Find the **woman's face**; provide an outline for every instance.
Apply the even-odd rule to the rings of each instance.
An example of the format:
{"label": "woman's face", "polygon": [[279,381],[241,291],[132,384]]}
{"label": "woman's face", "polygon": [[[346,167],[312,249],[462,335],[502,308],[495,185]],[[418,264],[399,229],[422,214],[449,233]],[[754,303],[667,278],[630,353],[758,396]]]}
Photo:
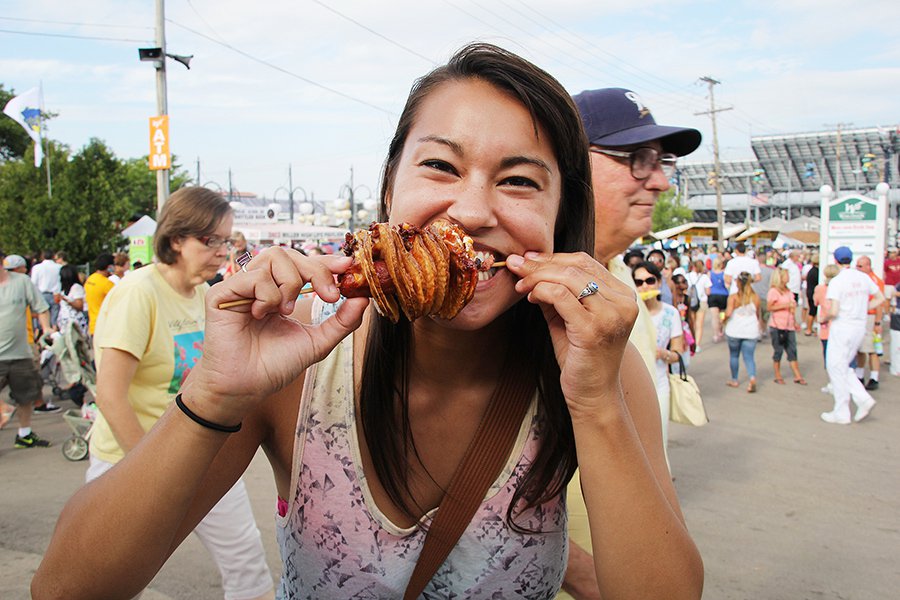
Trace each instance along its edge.
{"label": "woman's face", "polygon": [[[203,239],[197,237],[190,236],[172,241],[172,248],[179,253],[179,258],[175,265],[179,269],[192,278],[212,279],[225,262],[228,255],[228,243],[223,243],[216,248],[208,246]],[[215,230],[208,238],[214,243],[218,241],[227,241],[231,234],[233,223],[233,215],[229,213],[226,217],[221,220]]]}
{"label": "woman's face", "polygon": [[660,287],[660,283],[659,279],[644,268],[637,268],[633,274],[633,279],[639,293],[650,290],[658,290]]}
{"label": "woman's face", "polygon": [[[479,80],[444,82],[422,104],[404,145],[387,202],[390,224],[408,222],[422,227],[438,219],[446,219],[462,227],[473,239],[476,252],[493,255],[496,260],[503,260],[510,254],[530,251],[551,252],[561,193],[561,179],[557,162],[545,131],[539,127],[537,134],[530,114],[521,104],[490,84]],[[503,268],[482,275],[472,301],[452,322],[454,328],[475,328],[491,322],[522,297],[513,290],[516,278]]]}

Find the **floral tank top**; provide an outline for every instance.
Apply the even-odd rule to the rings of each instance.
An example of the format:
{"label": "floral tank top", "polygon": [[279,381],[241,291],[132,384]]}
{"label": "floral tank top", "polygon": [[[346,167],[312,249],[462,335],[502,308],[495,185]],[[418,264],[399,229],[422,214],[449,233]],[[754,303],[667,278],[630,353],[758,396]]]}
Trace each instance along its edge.
{"label": "floral tank top", "polygon": [[[342,341],[328,357],[307,371],[294,447],[291,492],[285,516],[275,516],[283,567],[278,599],[363,598],[369,599],[402,598],[427,533],[419,524],[406,529],[391,522],[375,505],[363,471],[357,433],[353,393],[353,335]],[[560,588],[567,563],[568,545],[565,500],[561,496],[533,509],[513,512],[516,524],[534,533],[521,533],[510,528],[506,521],[507,506],[539,446],[539,425],[534,401],[526,416],[507,464],[488,492],[461,539],[419,597],[426,599],[469,598],[553,598]],[[314,320],[321,320],[335,309],[317,299],[313,311]],[[439,509],[435,508],[422,518],[426,523]]]}

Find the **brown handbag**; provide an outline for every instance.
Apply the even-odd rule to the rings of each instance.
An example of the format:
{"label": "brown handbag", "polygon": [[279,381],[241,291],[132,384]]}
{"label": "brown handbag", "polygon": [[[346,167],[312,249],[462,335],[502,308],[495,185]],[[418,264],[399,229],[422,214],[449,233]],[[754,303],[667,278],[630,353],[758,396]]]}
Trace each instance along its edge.
{"label": "brown handbag", "polygon": [[438,507],[435,517],[430,523],[422,549],[404,595],[404,600],[416,600],[450,553],[471,521],[488,490],[503,468],[512,449],[535,389],[534,382],[517,375],[517,370],[507,367],[492,396],[487,409]]}

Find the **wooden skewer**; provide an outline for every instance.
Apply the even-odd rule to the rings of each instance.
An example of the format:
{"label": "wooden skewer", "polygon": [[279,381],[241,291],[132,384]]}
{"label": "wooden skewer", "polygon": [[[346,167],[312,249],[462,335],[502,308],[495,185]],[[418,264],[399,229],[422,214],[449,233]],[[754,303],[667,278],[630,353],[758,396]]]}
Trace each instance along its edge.
{"label": "wooden skewer", "polygon": [[[221,303],[216,307],[221,310],[247,305],[254,303],[254,299],[246,298],[238,300]],[[301,289],[299,293],[301,295],[312,293],[316,290],[308,286]],[[505,266],[505,261],[498,261],[493,264],[491,268],[501,268]]]}

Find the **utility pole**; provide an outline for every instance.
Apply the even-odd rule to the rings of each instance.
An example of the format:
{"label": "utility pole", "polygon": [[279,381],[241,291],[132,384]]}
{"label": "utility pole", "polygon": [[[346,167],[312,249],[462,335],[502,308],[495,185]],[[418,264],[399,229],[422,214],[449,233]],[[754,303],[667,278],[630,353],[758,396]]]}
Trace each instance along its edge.
{"label": "utility pole", "polygon": [[841,183],[841,167],[842,133],[843,128],[852,125],[852,123],[839,122],[835,124],[825,124],[826,127],[836,127],[836,147],[835,151],[836,157],[836,163],[834,187],[835,198],[840,197]]}
{"label": "utility pole", "polygon": [[[156,0],[156,44],[161,50],[161,55],[159,60],[156,64],[157,104],[157,116],[163,116],[168,114],[167,107],[166,53],[164,0]],[[168,198],[170,190],[169,183],[169,169],[160,169],[156,171],[157,181],[157,209],[159,214]]]}
{"label": "utility pole", "polygon": [[724,217],[720,177],[719,149],[717,135],[716,113],[731,110],[733,107],[728,107],[716,108],[714,98],[714,85],[719,84],[719,81],[709,76],[700,77],[700,81],[708,83],[709,93],[710,109],[707,111],[695,113],[695,115],[709,115],[712,123],[714,155],[714,167],[715,171],[714,184],[716,195],[717,227],[719,246],[720,250],[724,251],[725,247],[724,232]]}

